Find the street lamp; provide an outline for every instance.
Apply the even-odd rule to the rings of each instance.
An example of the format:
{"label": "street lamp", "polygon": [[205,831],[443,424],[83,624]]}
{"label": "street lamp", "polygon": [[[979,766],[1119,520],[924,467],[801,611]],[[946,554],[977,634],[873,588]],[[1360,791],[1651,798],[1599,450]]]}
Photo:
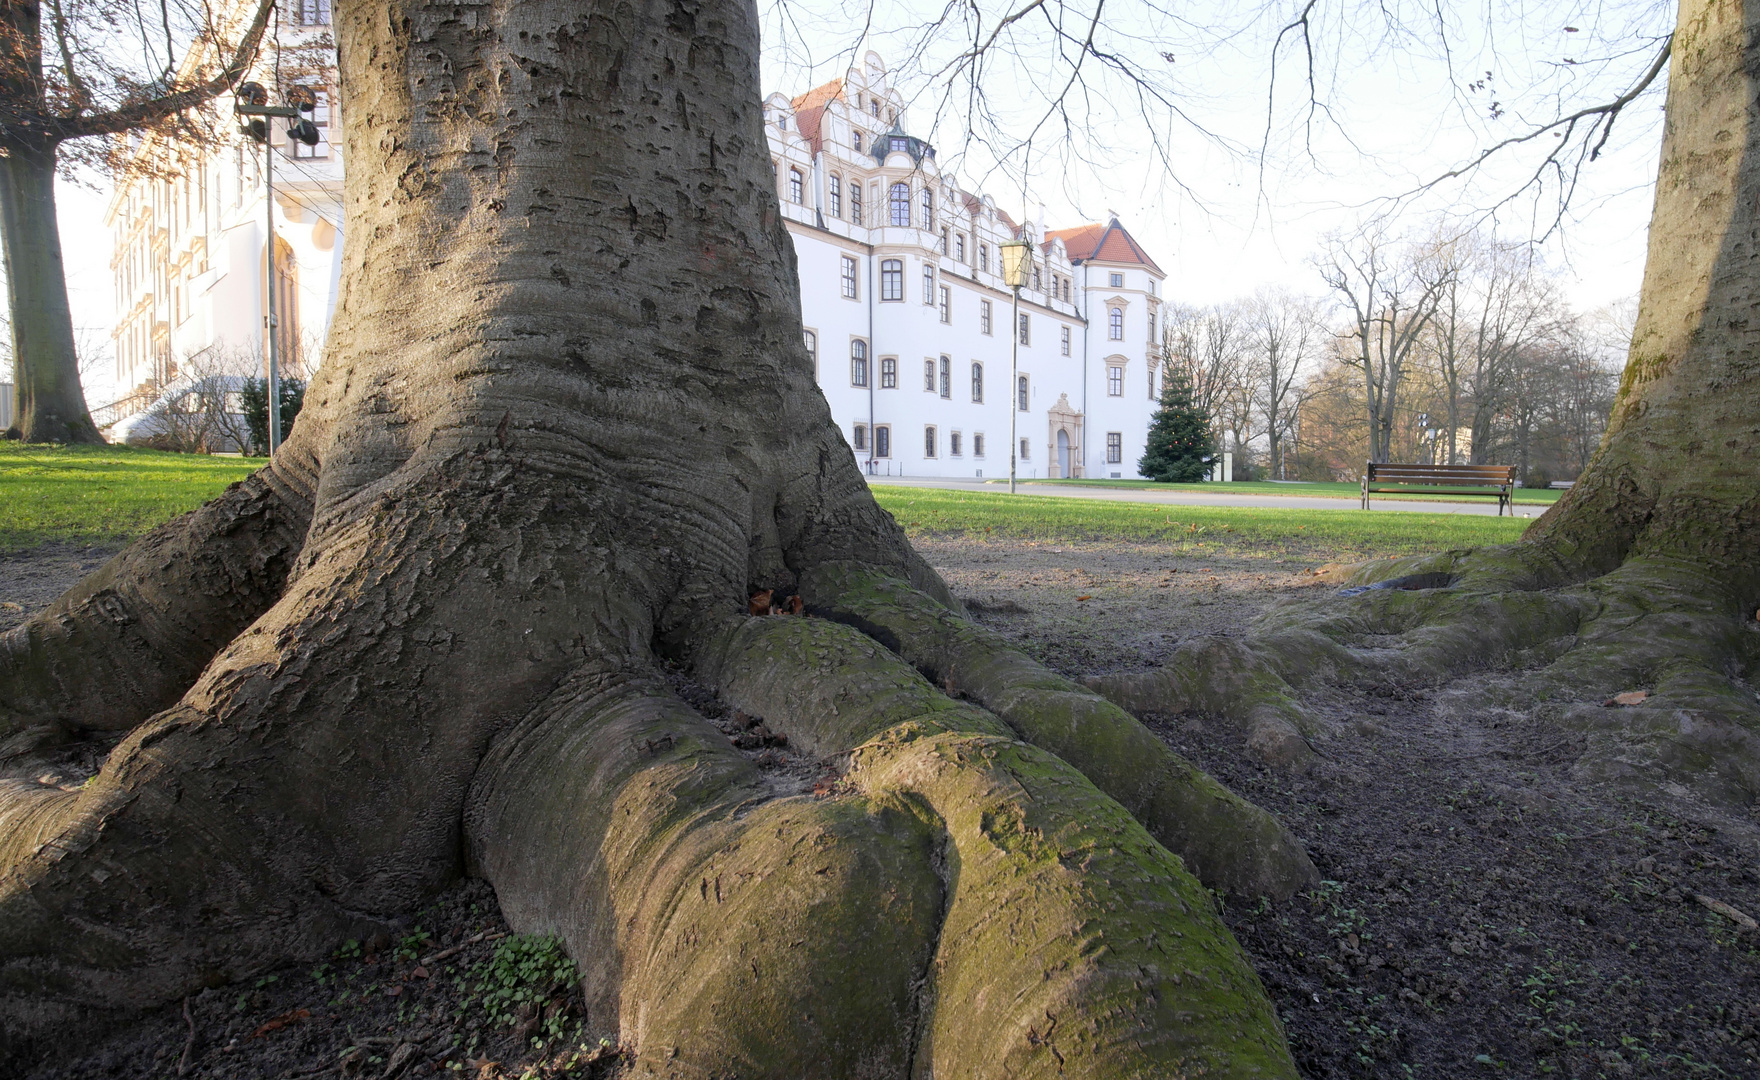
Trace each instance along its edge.
{"label": "street lamp", "polygon": [[279,107],[269,106],[267,89],[255,82],[246,82],[235,90],[235,115],[248,118],[240,126],[241,133],[264,146],[267,225],[266,265],[267,328],[268,332],[267,411],[269,450],[271,456],[281,444],[279,393],[278,318],[276,310],[275,243],[273,177],[274,145],[268,125],[269,118],[281,118],[295,121],[286,129],[295,138],[309,146],[319,142],[319,133],[314,122],[301,114],[314,111],[316,95],[309,87],[294,87],[286,96],[291,104]]}
{"label": "street lamp", "polygon": [[1018,378],[1018,351],[1020,340],[1019,309],[1020,293],[1026,281],[1030,259],[1030,242],[1024,239],[1016,239],[1000,243],[999,250],[1004,282],[1013,292],[1011,323],[1011,376],[1008,395],[1011,420],[1010,427],[1010,493],[1015,493],[1018,452],[1017,422],[1020,409]]}

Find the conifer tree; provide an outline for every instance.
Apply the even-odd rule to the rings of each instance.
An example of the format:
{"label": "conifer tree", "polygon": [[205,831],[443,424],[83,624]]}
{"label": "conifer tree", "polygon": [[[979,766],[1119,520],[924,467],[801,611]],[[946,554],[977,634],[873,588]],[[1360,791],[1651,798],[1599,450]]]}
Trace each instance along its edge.
{"label": "conifer tree", "polygon": [[1139,463],[1140,475],[1159,482],[1191,483],[1200,481],[1216,459],[1215,441],[1208,418],[1193,402],[1191,385],[1184,372],[1170,366],[1165,376],[1158,410],[1152,419],[1146,443],[1146,450]]}

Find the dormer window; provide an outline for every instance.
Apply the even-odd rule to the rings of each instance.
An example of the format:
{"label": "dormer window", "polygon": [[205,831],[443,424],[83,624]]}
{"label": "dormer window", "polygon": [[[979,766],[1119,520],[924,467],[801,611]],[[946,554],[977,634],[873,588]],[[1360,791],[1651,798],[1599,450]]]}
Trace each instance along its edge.
{"label": "dormer window", "polygon": [[908,138],[903,138],[895,137],[890,140],[890,151],[901,151],[908,152],[909,148],[909,142]]}

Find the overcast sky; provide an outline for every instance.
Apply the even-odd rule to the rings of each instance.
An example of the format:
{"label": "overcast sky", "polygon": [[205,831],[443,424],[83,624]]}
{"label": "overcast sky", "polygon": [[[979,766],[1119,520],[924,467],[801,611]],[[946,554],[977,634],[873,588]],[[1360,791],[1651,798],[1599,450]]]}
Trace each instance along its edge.
{"label": "overcast sky", "polygon": [[[1293,2],[1184,4],[1175,13],[1143,0],[1109,0],[1093,39],[1098,53],[1081,54],[1093,8],[1046,6],[1015,24],[985,61],[980,114],[956,59],[975,31],[967,24],[928,25],[943,8],[926,0],[869,3],[863,0],[761,0],[765,31],[763,89],[793,95],[840,75],[869,48],[884,58],[910,101],[906,128],[936,143],[943,166],[1014,213],[1045,214],[1055,228],[1117,214],[1169,274],[1168,297],[1200,303],[1227,299],[1269,284],[1317,294],[1322,288],[1308,260],[1327,234],[1391,212],[1396,229],[1480,219],[1508,240],[1546,236],[1539,250],[1574,304],[1586,310],[1628,297],[1638,289],[1661,129],[1663,78],[1623,111],[1597,160],[1555,176],[1544,168],[1544,155],[1568,140],[1546,135],[1492,157],[1481,170],[1396,206],[1389,199],[1474,159],[1482,149],[1584,106],[1616,98],[1648,69],[1672,20],[1673,4],[1641,1],[1627,4],[1483,2],[1437,9],[1415,1],[1316,3],[1306,48],[1298,30],[1273,43],[1300,5]],[[102,222],[107,192],[62,184],[59,211],[76,327],[107,335],[112,316],[111,242]],[[1084,81],[1066,96],[1064,114],[1045,122],[1049,104],[1069,82],[1075,56]],[[1561,228],[1553,230],[1560,180],[1575,184]],[[87,386],[93,405],[111,400],[106,371]],[[1569,142],[1581,151],[1586,123]],[[1030,154],[1018,145],[1034,131]],[[1523,188],[1538,171],[1544,183]]]}

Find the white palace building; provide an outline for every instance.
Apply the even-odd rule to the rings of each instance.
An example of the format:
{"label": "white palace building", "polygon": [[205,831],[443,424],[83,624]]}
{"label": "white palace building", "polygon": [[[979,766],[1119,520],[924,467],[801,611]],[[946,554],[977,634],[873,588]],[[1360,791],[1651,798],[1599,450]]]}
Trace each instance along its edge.
{"label": "white palace building", "polygon": [[[871,53],[846,76],[793,99],[774,93],[765,102],[767,130],[782,206],[798,258],[806,339],[830,408],[865,469],[884,476],[1007,477],[1010,407],[1017,409],[1021,477],[1133,477],[1159,390],[1158,309],[1163,272],[1117,221],[1059,230],[1015,222],[988,197],[968,194],[936,164],[934,148],[901,128],[900,106],[879,56]],[[1012,292],[1003,283],[999,244],[1019,238],[1031,241],[1033,260],[1019,304],[1019,383],[1009,387]]]}
{"label": "white palace building", "polygon": [[[767,134],[784,215],[798,256],[806,340],[834,416],[865,470],[885,476],[1007,477],[1010,406],[1018,408],[1019,474],[1024,477],[1134,476],[1158,390],[1157,310],[1163,273],[1118,222],[1047,231],[1042,222],[1018,225],[989,198],[968,194],[937,167],[933,147],[901,130],[900,103],[879,57],[870,52],[848,75],[792,100],[773,94],[765,103]],[[120,387],[133,407],[145,407],[155,386],[173,385],[189,357],[216,350],[259,358],[265,350],[265,217],[260,150],[242,143],[186,160],[180,176],[135,180],[119,189],[110,205],[119,316],[114,333]],[[315,147],[277,143],[275,224],[282,355],[313,361],[337,299],[341,253],[341,159],[325,138]],[[1033,260],[1019,308],[1019,383],[1009,387],[1012,292],[1002,282],[1000,244],[1018,237],[1032,241]],[[329,22],[329,0],[295,0],[289,33],[313,32]],[[334,71],[319,71],[301,80],[317,87],[321,132],[332,131]]]}

